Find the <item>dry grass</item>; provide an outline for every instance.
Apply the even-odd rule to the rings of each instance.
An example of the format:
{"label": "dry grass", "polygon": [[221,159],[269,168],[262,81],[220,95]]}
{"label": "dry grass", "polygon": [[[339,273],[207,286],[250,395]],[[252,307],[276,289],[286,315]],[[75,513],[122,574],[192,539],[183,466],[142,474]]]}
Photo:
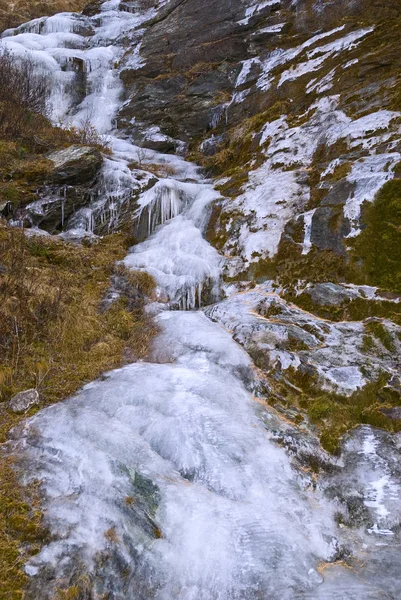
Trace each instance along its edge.
{"label": "dry grass", "polygon": [[29,491],[29,504],[20,487],[11,461],[2,459],[0,463],[0,598],[7,600],[20,600],[24,597],[23,592],[27,578],[22,569],[27,558],[37,552],[46,536],[46,532],[41,524],[42,516],[38,508],[36,487],[32,485]]}
{"label": "dry grass", "polygon": [[0,0],[0,32],[8,28],[15,27],[32,19],[43,16],[49,16],[61,12],[80,12],[86,4],[88,4],[87,0],[52,0],[48,1],[22,0],[15,0],[12,2],[8,0]]}
{"label": "dry grass", "polygon": [[[0,229],[0,254],[2,258],[0,281],[0,346],[2,357],[0,372],[0,399],[5,400],[18,391],[32,387],[38,388],[47,402],[53,402],[71,393],[85,381],[92,379],[104,370],[119,364],[123,348],[130,347],[139,358],[147,352],[147,341],[153,330],[152,326],[144,317],[142,301],[133,312],[126,309],[126,301],[123,296],[104,313],[100,311],[101,300],[107,290],[114,263],[125,254],[124,236],[120,234],[111,235],[88,247],[77,246],[49,238],[27,237],[19,230],[2,225]],[[146,273],[124,273],[119,266],[119,274],[129,278],[129,284],[143,295],[151,295],[154,284],[153,279]]]}
{"label": "dry grass", "polygon": [[[114,263],[123,257],[130,242],[123,234],[113,234],[91,245],[78,246],[45,237],[27,238],[23,232],[0,223],[0,389],[1,409],[0,441],[4,442],[10,429],[25,417],[7,410],[7,400],[18,391],[34,387],[41,393],[42,405],[54,403],[73,393],[86,382],[93,380],[104,371],[121,365],[125,354],[129,349],[130,357],[145,357],[149,343],[155,332],[155,327],[144,311],[144,295],[152,295],[154,280],[146,273],[130,273],[120,266],[116,273],[125,280],[124,290],[133,290],[136,303],[128,308],[128,298],[122,294],[106,311],[102,310],[102,300],[109,286],[111,274],[115,273]],[[20,487],[9,459],[3,458],[0,462],[0,598],[14,599],[22,598],[26,578],[21,568],[30,553],[37,551],[45,533],[40,526],[41,516],[35,506],[35,494]]]}
{"label": "dry grass", "polygon": [[176,173],[175,169],[171,165],[159,163],[151,163],[136,161],[137,162],[132,162],[128,165],[131,170],[139,170],[143,169],[148,172],[153,173],[156,177],[161,178],[166,178],[173,177]]}

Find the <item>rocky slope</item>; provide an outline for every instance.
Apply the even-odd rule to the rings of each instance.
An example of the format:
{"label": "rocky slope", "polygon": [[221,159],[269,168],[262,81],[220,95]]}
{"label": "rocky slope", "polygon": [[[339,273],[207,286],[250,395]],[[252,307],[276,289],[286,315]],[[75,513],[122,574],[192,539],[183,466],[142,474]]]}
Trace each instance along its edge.
{"label": "rocky slope", "polygon": [[[31,53],[37,69],[52,81],[51,118],[71,127],[89,120],[107,140],[107,153],[75,145],[45,157],[51,164],[33,202],[12,208],[10,220],[78,241],[128,227],[136,242],[124,260],[127,268],[151,273],[158,287],[147,309],[161,327],[148,363],[131,365],[88,386],[68,403],[39,412],[17,436],[10,449],[21,457],[27,481],[41,478],[48,524],[54,537],[28,565],[31,597],[120,598],[194,599],[397,598],[399,583],[401,400],[401,233],[401,75],[398,42],[401,31],[401,8],[396,1],[226,0],[115,1],[88,5],[82,14],[63,14],[36,20],[4,33],[1,42],[16,58]],[[203,314],[183,312],[203,306]],[[120,294],[112,288],[109,301]]]}

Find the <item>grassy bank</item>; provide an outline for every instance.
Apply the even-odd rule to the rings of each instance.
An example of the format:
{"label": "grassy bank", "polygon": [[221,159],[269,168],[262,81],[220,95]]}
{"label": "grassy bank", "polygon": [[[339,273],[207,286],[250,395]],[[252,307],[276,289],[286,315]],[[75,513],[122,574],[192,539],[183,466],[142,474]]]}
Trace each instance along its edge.
{"label": "grassy bank", "polygon": [[[130,361],[146,355],[149,342],[155,332],[154,324],[144,313],[144,297],[152,294],[154,283],[151,277],[141,272],[130,273],[119,267],[116,272],[115,262],[124,256],[130,241],[124,234],[114,234],[97,241],[93,245],[77,246],[49,237],[28,237],[22,232],[3,223],[0,226],[0,383],[1,412],[0,439],[4,443],[11,428],[17,425],[27,415],[18,415],[8,410],[8,400],[17,392],[34,386],[40,392],[43,406],[59,401],[73,393],[85,383],[94,379],[104,371],[121,365],[126,355]],[[42,529],[35,488],[25,489],[20,487],[9,458],[3,458],[0,463],[0,598],[13,600],[22,597],[26,578],[22,570],[23,564],[32,552],[37,552],[45,533]],[[114,273],[123,283],[121,297],[107,307],[102,303]]]}

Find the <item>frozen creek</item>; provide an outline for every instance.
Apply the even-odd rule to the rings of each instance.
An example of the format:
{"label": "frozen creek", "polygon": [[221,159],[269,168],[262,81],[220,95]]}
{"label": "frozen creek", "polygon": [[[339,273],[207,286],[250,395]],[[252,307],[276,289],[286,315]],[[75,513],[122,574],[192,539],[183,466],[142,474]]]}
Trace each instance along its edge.
{"label": "frozen creek", "polygon": [[[44,490],[46,521],[52,531],[52,541],[26,566],[37,598],[53,598],[55,587],[69,587],[89,572],[92,592],[84,597],[135,600],[259,600],[396,598],[391,593],[382,597],[382,581],[371,566],[369,577],[359,577],[338,565],[323,572],[322,565],[339,558],[347,545],[381,552],[362,532],[357,540],[342,539],[334,517],[338,507],[295,470],[287,453],[273,438],[278,425],[257,400],[261,391],[257,373],[247,353],[235,343],[227,329],[209,320],[199,309],[205,289],[217,299],[221,257],[201,236],[208,220],[208,208],[217,195],[210,183],[201,179],[196,168],[177,156],[165,156],[149,152],[142,168],[146,173],[146,162],[167,165],[176,173],[139,195],[138,220],[146,209],[149,238],[134,247],[124,261],[129,268],[146,270],[156,276],[160,301],[151,306],[162,331],[154,343],[151,362],[136,363],[110,373],[85,387],[74,397],[42,411],[28,421],[17,449],[25,466],[26,479],[40,479]],[[120,11],[118,1],[104,2],[98,15],[89,18],[67,13],[46,19],[39,19],[4,34],[2,43],[18,56],[31,55],[40,71],[52,78],[53,119],[78,125],[89,117],[101,132],[109,135],[113,154],[105,160],[103,194],[71,222],[70,235],[84,234],[107,203],[107,218],[112,219],[122,200],[139,184],[128,167],[141,151],[114,131],[114,118],[119,107],[121,88],[117,70],[128,60],[140,67],[139,51],[143,24],[154,15],[155,8],[145,13]],[[381,527],[389,512],[384,505],[386,487],[391,489],[393,503],[399,494],[389,475],[386,481],[375,480],[375,440],[370,431],[361,434],[362,452],[373,473],[366,485],[371,487],[370,506],[376,517],[375,527],[380,534],[378,545],[389,531]],[[78,104],[74,92],[77,60],[86,75],[86,95]],[[124,57],[126,38],[138,50]]]}

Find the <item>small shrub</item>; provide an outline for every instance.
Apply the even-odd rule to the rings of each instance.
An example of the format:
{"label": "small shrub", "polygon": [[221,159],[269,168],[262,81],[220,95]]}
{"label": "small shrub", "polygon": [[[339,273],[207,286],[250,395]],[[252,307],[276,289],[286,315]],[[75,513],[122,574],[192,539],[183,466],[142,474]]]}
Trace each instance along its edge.
{"label": "small shrub", "polygon": [[46,115],[47,111],[47,102],[50,91],[48,80],[44,76],[36,74],[35,65],[32,59],[28,58],[21,59],[16,57],[8,51],[3,49],[0,53],[0,137],[12,139],[27,130],[35,129],[36,125],[35,114]]}
{"label": "small shrub", "polygon": [[93,124],[90,118],[88,117],[81,121],[79,127],[67,127],[67,131],[74,140],[75,143],[87,146],[93,146],[98,148],[105,153],[110,153],[110,146],[109,138],[105,135],[101,134]]}

